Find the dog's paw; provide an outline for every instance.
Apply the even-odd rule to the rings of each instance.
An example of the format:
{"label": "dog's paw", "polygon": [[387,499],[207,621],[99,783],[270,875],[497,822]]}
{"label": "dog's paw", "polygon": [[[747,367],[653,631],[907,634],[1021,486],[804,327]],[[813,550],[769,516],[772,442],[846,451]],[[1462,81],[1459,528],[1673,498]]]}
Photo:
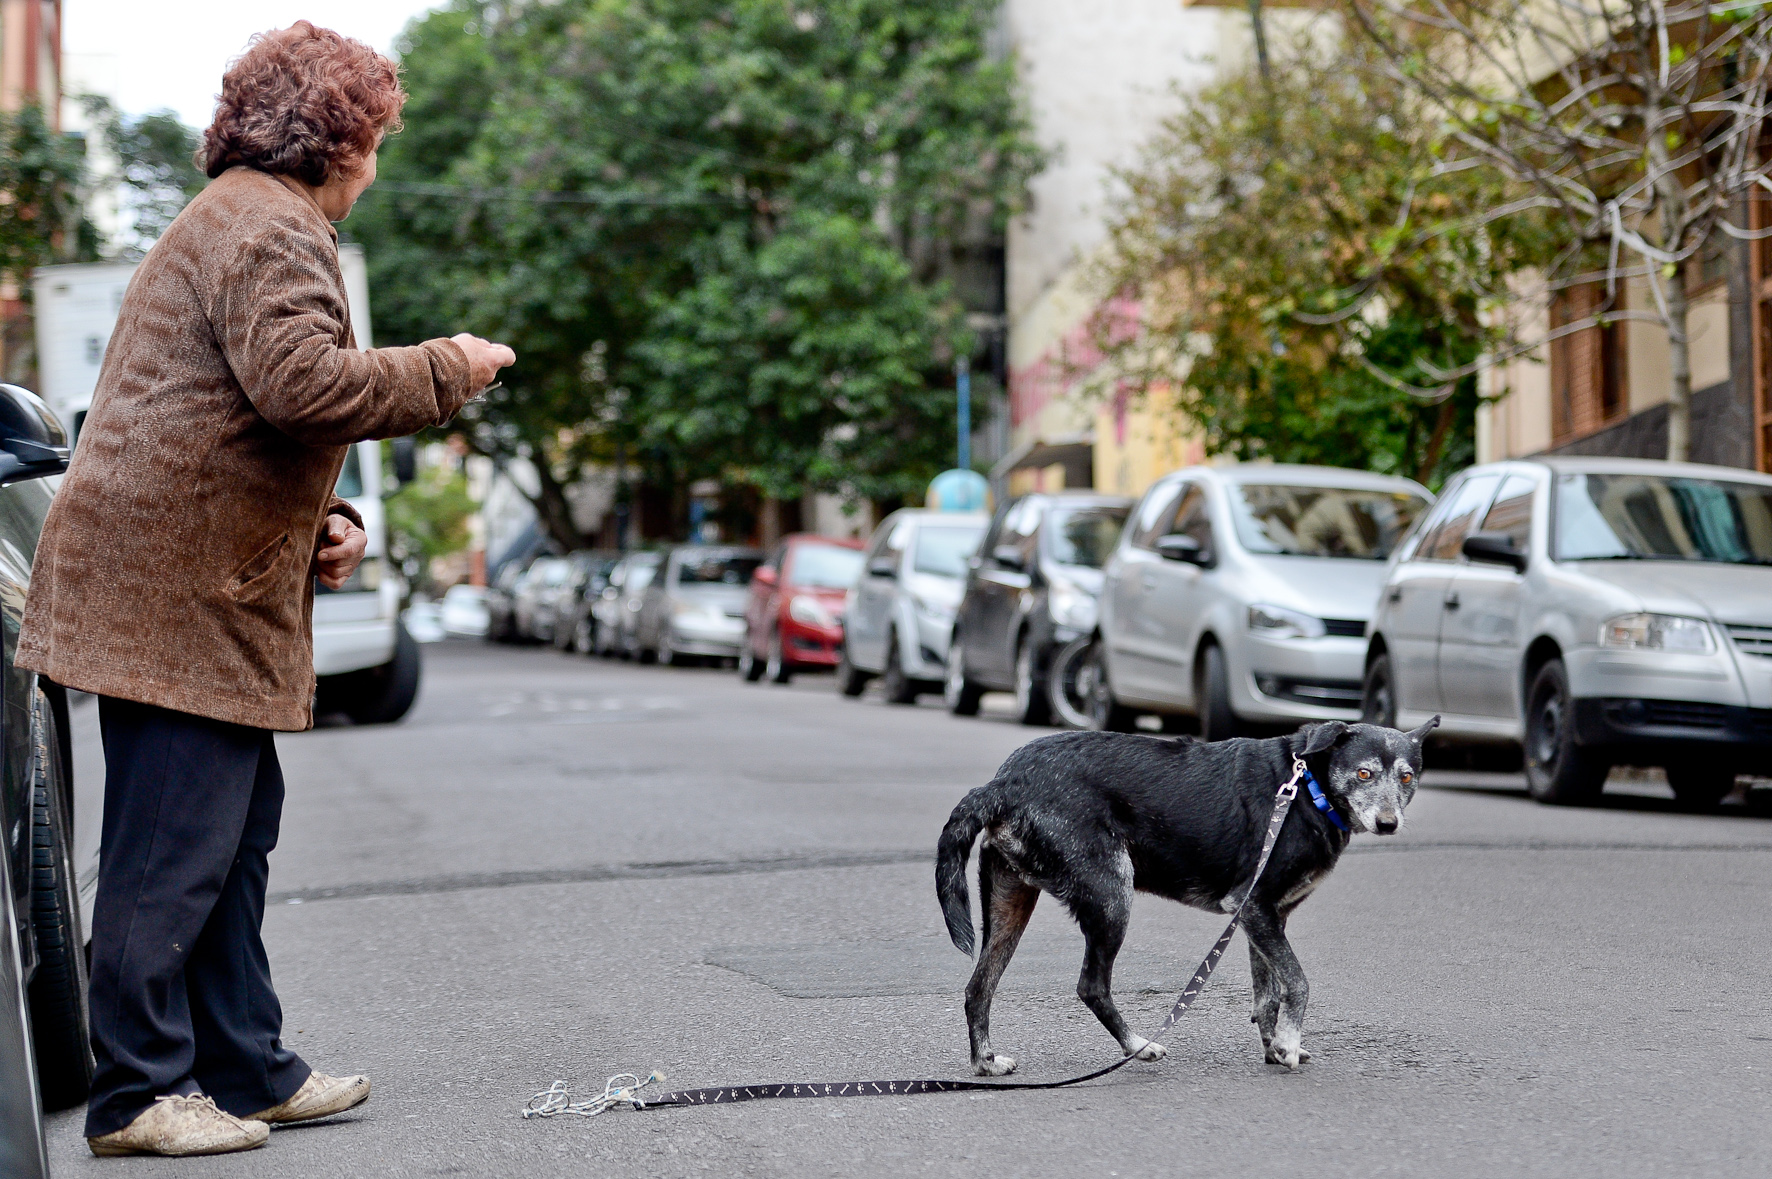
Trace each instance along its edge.
{"label": "dog's paw", "polygon": [[1166,1049],[1163,1045],[1134,1036],[1131,1042],[1132,1046],[1124,1053],[1141,1061],[1156,1061],[1162,1059],[1166,1056]]}
{"label": "dog's paw", "polygon": [[991,1077],[1003,1076],[1014,1072],[1017,1066],[1016,1060],[1012,1057],[998,1053],[991,1053],[981,1059],[974,1061],[973,1067],[976,1075]]}
{"label": "dog's paw", "polygon": [[1292,1071],[1297,1071],[1305,1060],[1310,1059],[1310,1054],[1297,1044],[1287,1047],[1283,1046],[1276,1040],[1267,1046],[1264,1057],[1268,1063],[1281,1065]]}

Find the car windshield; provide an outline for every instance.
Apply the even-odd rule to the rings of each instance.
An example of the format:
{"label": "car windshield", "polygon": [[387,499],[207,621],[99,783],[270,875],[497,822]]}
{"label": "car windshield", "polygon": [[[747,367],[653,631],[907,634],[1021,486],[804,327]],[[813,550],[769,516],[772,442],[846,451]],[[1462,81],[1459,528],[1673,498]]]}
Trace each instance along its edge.
{"label": "car windshield", "polygon": [[1412,492],[1271,484],[1242,484],[1230,497],[1239,540],[1249,553],[1380,560],[1386,559],[1394,546],[1429,502]]}
{"label": "car windshield", "polygon": [[1129,508],[1116,506],[1095,507],[1055,510],[1047,523],[1051,559],[1060,564],[1101,569],[1117,542],[1129,513]]}
{"label": "car windshield", "polygon": [[1772,487],[1730,481],[1637,474],[1579,474],[1560,476],[1557,481],[1554,558],[1559,561],[1626,559],[1772,564]]}
{"label": "car windshield", "polygon": [[965,525],[925,525],[919,529],[916,537],[913,566],[914,572],[960,579],[966,576],[967,562],[976,550],[984,525],[980,523]]}
{"label": "car windshield", "polygon": [[825,544],[802,544],[794,548],[791,568],[792,584],[803,587],[845,589],[855,582],[863,565],[864,554],[861,550]]}
{"label": "car windshield", "polygon": [[758,556],[724,555],[686,555],[682,557],[678,568],[677,581],[679,585],[729,585],[740,586],[748,583],[752,573],[762,561]]}

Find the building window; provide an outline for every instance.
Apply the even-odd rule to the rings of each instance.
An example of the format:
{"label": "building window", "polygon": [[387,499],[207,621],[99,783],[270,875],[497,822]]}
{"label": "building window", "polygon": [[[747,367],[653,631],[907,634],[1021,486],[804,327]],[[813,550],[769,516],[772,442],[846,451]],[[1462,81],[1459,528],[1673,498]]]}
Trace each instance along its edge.
{"label": "building window", "polygon": [[[1584,437],[1624,417],[1628,411],[1625,322],[1615,320],[1558,335],[1550,345],[1553,444],[1560,445]],[[1555,295],[1549,312],[1552,331],[1594,317],[1606,303],[1604,285],[1592,282]]]}

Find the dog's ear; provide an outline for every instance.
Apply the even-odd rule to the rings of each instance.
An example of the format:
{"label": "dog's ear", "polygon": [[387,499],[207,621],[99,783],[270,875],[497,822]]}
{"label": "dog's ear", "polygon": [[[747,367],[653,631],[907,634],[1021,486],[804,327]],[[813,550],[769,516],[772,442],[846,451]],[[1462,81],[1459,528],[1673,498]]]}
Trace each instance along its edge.
{"label": "dog's ear", "polygon": [[1304,746],[1298,751],[1301,756],[1311,756],[1327,751],[1348,733],[1349,727],[1346,723],[1339,721],[1326,721],[1307,727],[1304,731]]}
{"label": "dog's ear", "polygon": [[1406,734],[1414,743],[1420,749],[1429,733],[1441,724],[1441,716],[1437,714],[1415,730],[1410,731]]}

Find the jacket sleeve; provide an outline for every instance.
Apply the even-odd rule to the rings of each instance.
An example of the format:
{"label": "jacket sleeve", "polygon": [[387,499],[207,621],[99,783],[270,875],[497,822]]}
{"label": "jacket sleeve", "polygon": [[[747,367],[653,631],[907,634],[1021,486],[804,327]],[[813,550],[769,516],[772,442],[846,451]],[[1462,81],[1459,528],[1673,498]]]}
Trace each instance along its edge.
{"label": "jacket sleeve", "polygon": [[333,244],[304,226],[276,221],[246,242],[218,276],[210,316],[223,354],[249,400],[266,421],[299,442],[319,446],[403,436],[449,421],[474,392],[465,352],[450,340],[434,339],[415,346],[361,350],[348,347],[348,307]]}
{"label": "jacket sleeve", "polygon": [[324,515],[337,514],[348,519],[360,529],[364,527],[363,521],[358,511],[349,501],[335,495],[331,499]]}

